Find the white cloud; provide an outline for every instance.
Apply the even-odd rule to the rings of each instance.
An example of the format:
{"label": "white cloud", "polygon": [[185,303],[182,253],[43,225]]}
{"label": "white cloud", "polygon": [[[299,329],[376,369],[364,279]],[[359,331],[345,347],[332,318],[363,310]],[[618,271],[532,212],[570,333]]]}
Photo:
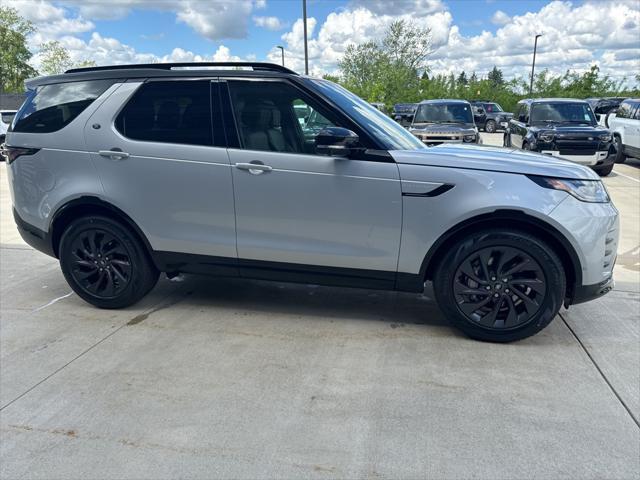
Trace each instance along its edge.
{"label": "white cloud", "polygon": [[491,19],[491,23],[498,25],[505,25],[511,21],[511,19],[506,13],[501,10],[497,10],[493,15]]}
{"label": "white cloud", "polygon": [[286,23],[282,22],[278,17],[270,16],[254,16],[253,19],[255,25],[261,27],[265,28],[272,31],[276,31],[281,30],[286,27]]}
{"label": "white cloud", "polygon": [[[540,10],[510,17],[498,9],[491,20],[499,27],[494,32],[484,31],[476,35],[466,36],[442,0],[353,0],[329,14],[323,22],[310,16],[308,24],[310,70],[312,74],[334,73],[348,45],[380,39],[391,22],[398,19],[413,20],[420,26],[431,28],[434,53],[427,60],[434,74],[465,71],[485,75],[495,64],[504,70],[505,77],[525,76],[529,73],[534,34],[542,33],[538,46],[537,67],[558,74],[568,70],[585,71],[594,63],[600,64],[602,72],[616,78],[631,77],[640,70],[640,5],[637,0],[586,1],[580,4],[556,0],[550,2]],[[226,46],[218,44],[206,53],[176,48],[162,56],[138,51],[114,38],[106,37],[95,31],[93,20],[124,17],[133,9],[155,9],[174,12],[177,19],[208,39],[242,38],[247,35],[249,22],[267,29],[282,28],[282,21],[275,17],[255,14],[266,7],[265,0],[218,0],[214,1],[186,0],[58,0],[12,0],[11,4],[26,18],[34,22],[39,32],[28,39],[32,50],[45,41],[58,39],[69,49],[74,60],[93,59],[99,64],[159,61],[239,60]],[[287,66],[298,71],[304,70],[304,53],[302,20],[298,19],[281,36]],[[280,51],[274,47],[265,56],[269,60],[280,64]],[[90,39],[83,40],[77,35],[91,31]],[[247,59],[257,58],[251,54]]]}

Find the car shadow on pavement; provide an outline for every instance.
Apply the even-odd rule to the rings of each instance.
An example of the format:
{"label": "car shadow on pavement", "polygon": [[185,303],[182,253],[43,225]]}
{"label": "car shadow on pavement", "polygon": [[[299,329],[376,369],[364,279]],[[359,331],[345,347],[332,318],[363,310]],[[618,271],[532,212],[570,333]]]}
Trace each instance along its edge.
{"label": "car shadow on pavement", "polygon": [[448,322],[438,308],[428,285],[423,294],[417,294],[350,288],[343,288],[231,278],[208,277],[197,275],[183,275],[173,280],[162,279],[161,282],[180,281],[191,305],[238,309],[287,315],[369,320],[388,322],[395,325],[407,324],[449,326]]}

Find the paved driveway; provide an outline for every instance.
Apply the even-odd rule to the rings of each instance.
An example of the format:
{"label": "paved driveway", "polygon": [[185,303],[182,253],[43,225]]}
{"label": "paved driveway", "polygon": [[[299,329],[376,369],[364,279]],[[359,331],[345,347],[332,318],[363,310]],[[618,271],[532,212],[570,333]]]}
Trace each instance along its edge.
{"label": "paved driveway", "polygon": [[162,280],[150,295],[133,308],[117,311],[98,310],[85,304],[67,286],[55,260],[29,249],[19,238],[11,220],[5,165],[0,166],[0,471],[1,478],[434,478],[461,479],[565,478],[630,479],[640,476],[640,171],[638,162],[618,166],[605,181],[622,215],[623,233],[616,272],[617,289],[600,300],[563,310],[551,326],[537,336],[515,344],[495,345],[468,340],[449,327],[427,292],[420,295],[185,276],[178,281]]}

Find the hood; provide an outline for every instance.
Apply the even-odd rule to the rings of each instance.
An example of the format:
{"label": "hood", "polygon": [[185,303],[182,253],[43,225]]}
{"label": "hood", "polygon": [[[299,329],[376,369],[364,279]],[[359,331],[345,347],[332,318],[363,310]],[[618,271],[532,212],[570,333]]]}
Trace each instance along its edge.
{"label": "hood", "polygon": [[535,175],[574,179],[596,180],[600,178],[592,169],[559,158],[532,152],[500,147],[479,146],[472,144],[444,144],[426,149],[414,150],[393,150],[389,152],[397,163],[434,166],[462,168],[510,173]]}
{"label": "hood", "polygon": [[412,125],[410,131],[418,133],[429,134],[438,134],[457,133],[455,134],[463,133],[470,134],[475,133],[475,127],[471,124],[439,124],[417,123]]}
{"label": "hood", "polygon": [[561,138],[572,139],[594,137],[600,135],[610,133],[606,128],[599,125],[593,126],[585,126],[566,124],[555,125],[551,124],[552,125],[536,125],[532,128],[541,132],[553,132],[557,138]]}

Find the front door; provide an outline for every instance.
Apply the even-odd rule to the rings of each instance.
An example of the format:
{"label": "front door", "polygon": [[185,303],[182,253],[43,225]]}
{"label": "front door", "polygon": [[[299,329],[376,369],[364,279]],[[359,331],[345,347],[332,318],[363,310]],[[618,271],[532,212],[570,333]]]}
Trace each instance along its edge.
{"label": "front door", "polygon": [[340,126],[329,108],[285,80],[264,81],[228,80],[235,121],[232,129],[239,135],[240,147],[229,149],[235,193],[238,256],[241,264],[258,261],[276,262],[270,266],[286,268],[325,267],[329,269],[360,269],[355,275],[365,275],[364,270],[394,274],[397,268],[402,215],[401,190],[397,165],[389,158],[381,157],[381,161],[360,160],[319,155],[315,153],[315,135],[326,126]]}

